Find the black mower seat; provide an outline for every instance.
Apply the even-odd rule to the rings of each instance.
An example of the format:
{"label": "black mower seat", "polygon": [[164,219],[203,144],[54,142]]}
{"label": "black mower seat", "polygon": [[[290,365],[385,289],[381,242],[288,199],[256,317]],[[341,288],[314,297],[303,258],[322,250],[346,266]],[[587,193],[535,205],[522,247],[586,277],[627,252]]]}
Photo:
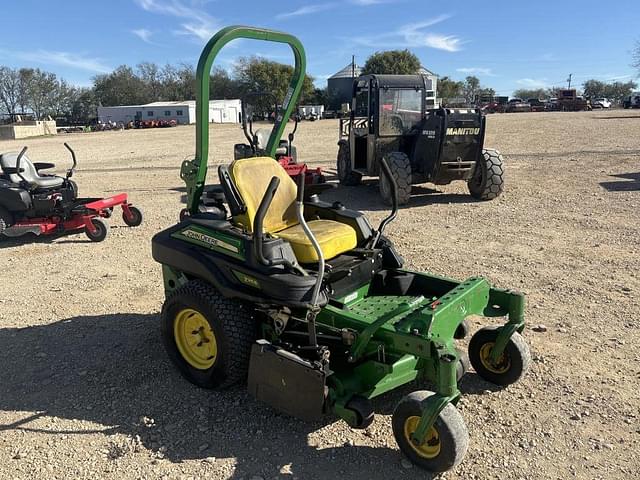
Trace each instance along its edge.
{"label": "black mower seat", "polygon": [[[21,173],[22,177],[30,184],[31,188],[38,188],[47,189],[59,187],[63,185],[64,181],[63,177],[48,175],[40,176],[34,165],[25,153],[22,158],[20,163]],[[0,168],[4,169],[15,169],[17,161],[18,153],[6,153],[0,155]],[[8,174],[9,180],[13,183],[19,184],[23,179],[16,173]]]}
{"label": "black mower seat", "polygon": [[[313,263],[319,261],[315,250],[299,224],[296,212],[296,202],[297,186],[282,167],[272,157],[252,157],[234,161],[229,168],[230,176],[246,207],[245,213],[234,216],[234,221],[251,233],[256,212],[273,176],[279,177],[280,185],[264,218],[264,231],[289,242],[299,263]],[[349,225],[331,220],[312,220],[307,222],[318,242],[326,260],[331,259],[356,247],[357,243],[357,232]]]}

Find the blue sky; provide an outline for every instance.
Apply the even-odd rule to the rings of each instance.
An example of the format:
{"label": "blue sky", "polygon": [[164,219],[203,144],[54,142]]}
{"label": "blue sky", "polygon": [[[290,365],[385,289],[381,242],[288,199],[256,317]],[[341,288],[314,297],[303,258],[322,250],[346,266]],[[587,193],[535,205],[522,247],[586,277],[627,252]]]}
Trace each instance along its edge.
{"label": "blue sky", "polygon": [[[371,0],[283,0],[279,1],[213,0],[119,0],[50,2],[34,0],[8,1],[2,8],[2,34],[0,38],[0,65],[37,67],[52,71],[76,85],[89,85],[94,74],[107,72],[119,65],[151,61],[159,63],[195,63],[206,40],[220,27],[235,24],[262,26],[286,31],[300,37],[307,51],[308,73],[316,77],[317,86],[326,86],[325,79],[350,62],[352,53],[361,65],[373,51],[395,48],[408,48],[418,55],[424,66],[439,74],[461,79],[470,74],[478,75],[483,85],[494,87],[501,94],[510,94],[517,88],[562,85],[570,72],[578,85],[588,78],[625,81],[637,77],[631,66],[631,50],[639,37],[640,0],[595,1],[591,0],[557,2],[550,0],[531,2],[508,0],[485,1]],[[281,62],[291,62],[291,54],[287,48],[269,43],[241,41],[227,45],[216,62],[229,70],[239,56],[256,54]]]}

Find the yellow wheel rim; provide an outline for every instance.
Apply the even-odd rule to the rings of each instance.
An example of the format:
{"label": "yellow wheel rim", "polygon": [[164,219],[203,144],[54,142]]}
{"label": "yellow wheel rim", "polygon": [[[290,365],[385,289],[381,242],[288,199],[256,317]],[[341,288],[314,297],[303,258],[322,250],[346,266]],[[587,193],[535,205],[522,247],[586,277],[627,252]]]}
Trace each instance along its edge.
{"label": "yellow wheel rim", "polygon": [[217,341],[209,323],[203,315],[195,310],[189,308],[179,311],[174,320],[174,336],[177,348],[184,359],[193,367],[200,370],[206,370],[210,368],[214,365],[217,355]]}
{"label": "yellow wheel rim", "polygon": [[433,425],[428,431],[423,444],[418,446],[413,443],[411,436],[416,430],[420,420],[420,416],[410,416],[405,420],[404,427],[404,433],[406,441],[411,447],[421,458],[432,459],[438,456],[441,450],[441,444],[437,429]]}
{"label": "yellow wheel rim", "polygon": [[484,368],[493,373],[498,374],[505,374],[511,367],[511,360],[504,351],[498,358],[496,362],[492,361],[491,357],[491,353],[495,343],[493,342],[488,342],[481,346],[479,354],[480,360]]}

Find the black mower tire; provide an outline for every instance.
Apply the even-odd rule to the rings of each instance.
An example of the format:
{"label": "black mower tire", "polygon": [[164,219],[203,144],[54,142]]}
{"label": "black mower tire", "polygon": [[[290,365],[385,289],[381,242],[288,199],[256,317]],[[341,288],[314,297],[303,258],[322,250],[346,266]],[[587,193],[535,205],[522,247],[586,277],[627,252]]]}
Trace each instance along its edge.
{"label": "black mower tire", "polygon": [[527,371],[531,362],[531,355],[527,344],[522,336],[517,332],[513,333],[507,344],[503,355],[497,364],[492,364],[488,358],[492,346],[496,340],[501,326],[488,326],[477,331],[472,337],[469,343],[468,351],[471,364],[479,376],[488,381],[497,385],[505,387],[518,381]]}
{"label": "black mower tire", "polygon": [[[161,332],[164,345],[169,357],[185,379],[201,388],[210,389],[224,389],[247,380],[251,348],[257,337],[257,324],[254,318],[254,311],[248,304],[224,297],[211,286],[202,280],[192,280],[172,292],[164,302],[161,314]],[[217,353],[213,363],[209,368],[203,369],[196,368],[185,359],[177,346],[174,329],[178,314],[185,309],[195,310],[203,316],[213,332],[217,347]]]}
{"label": "black mower tire", "polygon": [[347,141],[343,141],[339,142],[339,148],[337,158],[337,173],[340,184],[347,186],[356,186],[360,184],[362,176],[358,172],[354,172],[351,167],[350,148]]}
{"label": "black mower tire", "polygon": [[91,221],[95,229],[95,232],[91,232],[85,228],[85,233],[88,238],[93,242],[100,242],[106,239],[108,235],[109,231],[109,224],[103,219],[99,217],[95,217],[91,219]]}
{"label": "black mower tire", "polygon": [[473,176],[467,182],[468,188],[471,195],[475,199],[484,201],[494,199],[501,195],[504,189],[504,164],[502,155],[497,150],[489,149],[483,149],[482,156],[478,161]]}
{"label": "black mower tire", "polygon": [[0,237],[2,237],[6,229],[8,229],[13,223],[13,215],[4,207],[0,206]]}
{"label": "black mower tire", "polygon": [[467,451],[469,443],[469,434],[463,418],[454,405],[450,403],[445,406],[436,419],[434,426],[437,436],[437,443],[431,446],[435,450],[428,454],[419,452],[418,447],[413,445],[408,437],[415,429],[411,430],[412,420],[422,415],[422,403],[435,393],[428,391],[415,391],[404,397],[398,404],[392,415],[392,427],[394,436],[401,451],[412,463],[421,468],[431,472],[446,472],[461,463]]}
{"label": "black mower tire", "polygon": [[123,209],[122,216],[123,220],[126,225],[130,227],[136,227],[142,224],[143,218],[143,214],[141,209],[137,207],[133,206],[129,206],[129,210],[131,214],[130,218]]}
{"label": "black mower tire", "polygon": [[[412,187],[411,172],[411,166],[409,157],[404,152],[389,152],[385,157],[392,175],[395,179],[397,186],[398,205],[403,205],[408,203],[410,199]],[[392,205],[391,189],[388,180],[381,171],[379,181],[379,187],[382,198],[387,205]]]}

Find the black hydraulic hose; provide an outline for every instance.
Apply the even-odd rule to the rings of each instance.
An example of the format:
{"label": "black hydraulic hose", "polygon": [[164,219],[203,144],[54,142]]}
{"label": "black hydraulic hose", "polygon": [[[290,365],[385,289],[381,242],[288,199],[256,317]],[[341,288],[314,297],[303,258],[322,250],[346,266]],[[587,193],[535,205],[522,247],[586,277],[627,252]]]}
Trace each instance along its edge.
{"label": "black hydraulic hose", "polygon": [[380,224],[374,237],[371,247],[375,248],[384,230],[388,224],[396,218],[398,209],[397,183],[390,170],[386,158],[382,157],[380,160],[380,164],[383,172],[389,183],[391,189],[392,205],[392,210],[389,216],[383,219]]}

